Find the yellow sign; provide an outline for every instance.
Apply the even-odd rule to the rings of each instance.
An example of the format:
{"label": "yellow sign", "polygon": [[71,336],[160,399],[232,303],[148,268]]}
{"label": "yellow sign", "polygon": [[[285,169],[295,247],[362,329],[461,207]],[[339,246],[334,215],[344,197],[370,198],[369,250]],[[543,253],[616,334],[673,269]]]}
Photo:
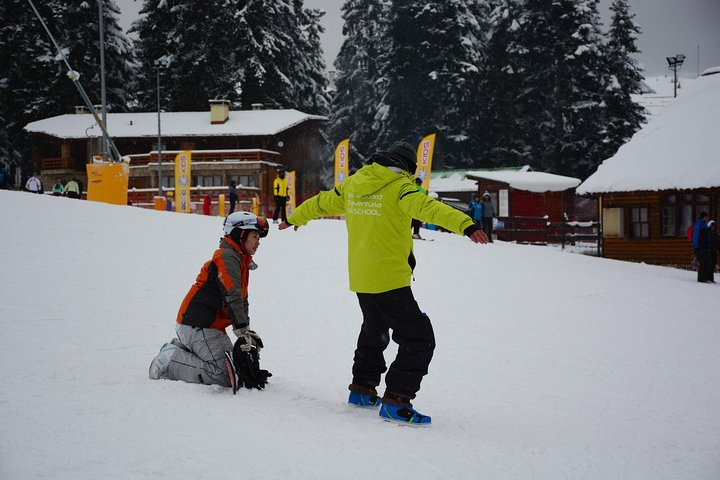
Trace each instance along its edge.
{"label": "yellow sign", "polygon": [[296,206],[296,171],[286,172],[286,176],[288,181],[288,198],[286,206],[286,213],[288,217],[292,214]]}
{"label": "yellow sign", "polygon": [[187,213],[191,213],[191,151],[187,150],[179,153],[175,159],[175,204],[177,212]]}
{"label": "yellow sign", "polygon": [[420,142],[417,151],[417,163],[416,176],[422,179],[423,183],[422,182],[423,188],[427,191],[429,191],[430,181],[430,177],[435,140],[436,140],[436,134],[432,134],[423,138]]}
{"label": "yellow sign", "polygon": [[335,153],[335,163],[334,186],[337,187],[348,177],[349,169],[349,138],[343,140],[336,146]]}
{"label": "yellow sign", "polygon": [[87,196],[87,200],[119,205],[127,205],[128,189],[129,165],[124,162],[96,162],[91,164],[86,164],[86,170],[88,179]]}

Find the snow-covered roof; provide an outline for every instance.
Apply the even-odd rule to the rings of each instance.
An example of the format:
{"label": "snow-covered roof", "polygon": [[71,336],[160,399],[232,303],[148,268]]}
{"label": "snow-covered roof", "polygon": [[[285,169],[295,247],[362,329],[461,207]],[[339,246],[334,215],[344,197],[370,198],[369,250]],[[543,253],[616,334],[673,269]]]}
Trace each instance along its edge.
{"label": "snow-covered roof", "polygon": [[496,182],[506,183],[513,189],[523,190],[538,193],[550,191],[564,191],[578,186],[582,182],[578,178],[557,175],[543,172],[532,171],[528,165],[518,169],[479,171],[471,171],[467,173],[468,178],[476,180],[484,179]]}
{"label": "snow-covered roof", "polygon": [[650,191],[699,188],[720,186],[720,135],[717,130],[720,123],[720,75],[700,76],[683,90],[673,102],[653,118],[610,158],[606,159],[598,168],[576,191],[580,194],[633,191]]}
{"label": "snow-covered roof", "polygon": [[501,169],[471,170],[452,170],[435,172],[431,173],[430,189],[437,192],[464,192],[477,190],[477,180],[482,179],[508,184],[511,188],[533,192],[562,191],[576,187],[580,184],[580,179],[534,171],[528,166]]}
{"label": "snow-covered roof", "polygon": [[431,171],[430,180],[430,190],[437,192],[460,192],[477,191],[477,185],[475,181],[467,179],[466,175],[470,170],[440,170],[438,171]]}
{"label": "snow-covered roof", "polygon": [[[161,112],[161,133],[163,137],[251,136],[263,136],[274,135],[309,120],[328,120],[323,116],[311,115],[292,109],[282,110],[250,110],[230,111],[228,121],[223,124],[211,124],[210,110],[199,112]],[[92,114],[66,114],[32,122],[25,126],[25,130],[36,133],[43,133],[60,138],[86,138],[90,136],[102,136]],[[107,129],[113,138],[158,137],[158,123],[157,112],[149,113],[107,113]]]}

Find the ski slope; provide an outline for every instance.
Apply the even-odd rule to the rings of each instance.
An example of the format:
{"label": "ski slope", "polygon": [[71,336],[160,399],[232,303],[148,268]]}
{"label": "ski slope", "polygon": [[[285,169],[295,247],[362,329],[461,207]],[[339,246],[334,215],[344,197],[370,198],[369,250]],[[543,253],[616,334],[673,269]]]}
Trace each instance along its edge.
{"label": "ski slope", "polygon": [[423,230],[434,242],[416,242],[415,297],[434,323],[438,349],[414,406],[434,419],[430,429],[399,426],[378,420],[377,413],[345,405],[355,339],[362,320],[356,298],[347,288],[345,228],[341,220],[319,220],[295,232],[271,230],[254,259],[260,265],[250,278],[251,325],[264,337],[262,365],[274,374],[266,391],[241,391],[234,397],[228,389],[147,378],[148,365],[163,343],[172,339],[177,308],[203,263],[211,256],[221,233],[221,218],[160,212],[0,190],[0,363],[3,367],[0,406],[0,477],[4,480],[37,479],[344,479],[641,480],[716,479],[720,477],[720,285],[697,284],[694,272],[594,258],[547,248],[502,243],[477,246],[464,237]]}

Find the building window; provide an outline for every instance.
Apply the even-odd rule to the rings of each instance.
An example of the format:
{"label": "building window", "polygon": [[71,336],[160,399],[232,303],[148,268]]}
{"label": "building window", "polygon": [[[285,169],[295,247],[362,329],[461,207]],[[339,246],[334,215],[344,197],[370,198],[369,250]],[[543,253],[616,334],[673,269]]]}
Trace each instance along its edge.
{"label": "building window", "polygon": [[173,176],[163,176],[162,179],[162,186],[165,188],[174,189],[175,187],[175,177]]}
{"label": "building window", "polygon": [[662,201],[662,220],[661,231],[663,236],[685,236],[687,228],[694,223],[701,212],[705,211],[710,213],[711,198],[704,194],[696,193],[694,194],[670,194],[665,196]]}
{"label": "building window", "polygon": [[663,200],[662,211],[662,219],[661,232],[662,236],[675,236],[678,234],[677,209],[676,194],[666,196]]}
{"label": "building window", "polygon": [[218,186],[222,186],[222,177],[219,175],[207,175],[203,176],[199,175],[194,177],[194,182],[193,182],[196,186],[213,187]]}
{"label": "building window", "polygon": [[631,207],[631,218],[630,222],[631,232],[631,238],[638,239],[645,239],[649,238],[649,208],[645,207]]}
{"label": "building window", "polygon": [[607,238],[610,237],[622,237],[624,234],[624,212],[622,208],[603,208],[603,237]]}
{"label": "building window", "polygon": [[228,177],[228,181],[235,181],[237,186],[248,187],[257,187],[257,177],[254,175],[232,175]]}

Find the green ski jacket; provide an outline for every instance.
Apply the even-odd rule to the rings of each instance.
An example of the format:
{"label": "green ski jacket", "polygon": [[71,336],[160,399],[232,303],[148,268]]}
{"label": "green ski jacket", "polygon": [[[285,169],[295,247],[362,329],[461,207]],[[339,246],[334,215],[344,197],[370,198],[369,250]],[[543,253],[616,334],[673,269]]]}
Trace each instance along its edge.
{"label": "green ski jacket", "polygon": [[348,234],[348,268],[351,291],[362,293],[380,293],[409,286],[415,262],[412,250],[411,222],[413,218],[432,224],[439,225],[462,236],[465,229],[475,223],[467,215],[420,192],[409,174],[397,168],[388,168],[377,163],[372,163],[363,167],[335,189],[322,192],[308,199],[295,209],[287,221],[296,226],[303,226],[313,219],[325,216],[345,215]]}

